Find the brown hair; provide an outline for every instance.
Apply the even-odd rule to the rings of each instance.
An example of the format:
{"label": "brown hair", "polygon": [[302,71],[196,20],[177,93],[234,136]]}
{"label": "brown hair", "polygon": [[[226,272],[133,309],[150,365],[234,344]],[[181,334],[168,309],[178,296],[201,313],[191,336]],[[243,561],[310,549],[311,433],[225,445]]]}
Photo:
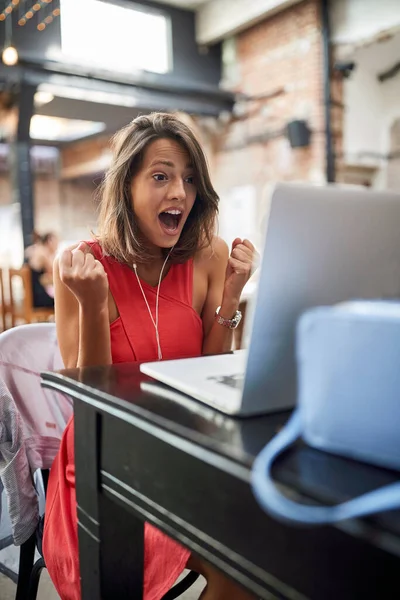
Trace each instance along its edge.
{"label": "brown hair", "polygon": [[141,165],[146,148],[152,142],[158,139],[166,138],[174,140],[181,144],[189,154],[194,170],[197,193],[195,202],[184,226],[180,237],[171,255],[171,262],[184,262],[193,256],[201,248],[211,243],[218,209],[218,197],[211,183],[205,156],[201,147],[191,129],[172,114],[154,113],[149,115],[138,117],[116,134],[113,140],[113,160],[100,189],[101,195],[97,239],[101,245],[104,253],[123,263],[131,262],[133,258],[139,262],[147,262],[152,258],[147,249],[145,242],[136,222],[131,196],[131,182]]}
{"label": "brown hair", "polygon": [[45,245],[46,244],[54,238],[56,237],[56,234],[52,232],[49,232],[45,234],[40,238],[41,243]]}

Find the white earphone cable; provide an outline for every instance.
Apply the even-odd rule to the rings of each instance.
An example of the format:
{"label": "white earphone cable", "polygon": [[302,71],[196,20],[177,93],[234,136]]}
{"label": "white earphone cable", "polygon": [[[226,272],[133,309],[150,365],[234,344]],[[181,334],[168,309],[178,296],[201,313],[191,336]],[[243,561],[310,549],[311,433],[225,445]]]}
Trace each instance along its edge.
{"label": "white earphone cable", "polygon": [[139,277],[137,271],[137,267],[136,262],[132,265],[146,305],[147,309],[155,330],[156,339],[158,355],[158,361],[163,359],[161,347],[158,327],[159,319],[159,296],[160,288],[162,277],[165,267],[170,255],[174,248],[172,247],[167,256],[164,262],[160,272],[157,289],[156,297],[156,301],[155,320],[154,319],[146,296]]}

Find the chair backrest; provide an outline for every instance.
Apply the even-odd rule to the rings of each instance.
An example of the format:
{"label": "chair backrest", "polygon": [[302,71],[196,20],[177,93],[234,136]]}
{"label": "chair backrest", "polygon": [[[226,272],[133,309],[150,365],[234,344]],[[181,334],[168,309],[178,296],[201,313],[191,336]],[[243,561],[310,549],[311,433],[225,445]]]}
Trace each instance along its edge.
{"label": "chair backrest", "polygon": [[[12,326],[15,326],[17,318],[22,319],[27,323],[31,323],[34,321],[45,321],[54,314],[54,308],[34,307],[33,299],[32,280],[32,275],[30,267],[28,265],[24,265],[19,269],[9,268],[9,301],[11,316],[11,320]],[[14,285],[16,280],[20,280],[22,283],[23,294],[22,301],[22,305],[20,310],[15,300]]]}
{"label": "chair backrest", "polygon": [[[39,520],[39,498],[33,483],[32,474],[25,449],[21,419],[11,394],[0,377],[0,490],[1,494],[0,507],[0,548],[10,545],[10,537],[17,546],[24,543],[35,530]],[[8,510],[3,510],[6,506]]]}
{"label": "chair backrest", "polygon": [[55,370],[63,368],[62,360],[58,349],[55,323],[36,323],[35,324],[23,325],[10,329],[0,335],[0,376],[10,392],[21,416],[25,442],[29,460],[32,469],[48,469],[51,465],[58,448],[64,428],[72,412],[72,402],[68,397],[56,392],[42,388],[40,381],[40,372],[48,370]]}
{"label": "chair backrest", "polygon": [[13,538],[16,544],[24,542],[35,529],[39,514],[36,493],[32,484],[32,474],[38,469],[49,469],[58,450],[62,434],[66,424],[72,413],[72,402],[68,397],[41,387],[40,372],[47,370],[56,370],[63,367],[62,361],[58,348],[54,323],[40,323],[18,326],[0,334],[0,473],[5,490],[3,498],[7,497],[8,509],[11,520]]}

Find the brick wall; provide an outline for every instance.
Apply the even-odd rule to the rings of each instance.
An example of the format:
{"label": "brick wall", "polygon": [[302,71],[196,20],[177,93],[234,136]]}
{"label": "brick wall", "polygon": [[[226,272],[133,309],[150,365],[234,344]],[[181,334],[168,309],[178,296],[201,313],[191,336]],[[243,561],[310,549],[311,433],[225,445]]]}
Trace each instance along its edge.
{"label": "brick wall", "polygon": [[[37,231],[43,234],[50,231],[60,232],[61,225],[60,208],[60,196],[58,179],[51,177],[35,177],[34,182],[35,220],[36,227]],[[11,179],[7,173],[0,177],[0,206],[10,204],[12,200],[12,190]]]}
{"label": "brick wall", "polygon": [[91,178],[68,182],[61,183],[61,215],[63,239],[67,241],[87,240],[91,238],[91,229],[94,229],[96,224],[96,209],[95,192],[96,186]]}
{"label": "brick wall", "polygon": [[[62,241],[71,241],[90,238],[90,229],[95,228],[96,216],[96,207],[94,193],[96,186],[91,178],[72,181],[61,181],[57,179],[45,177],[36,177],[34,184],[35,214],[35,228],[41,234],[52,231],[58,234]],[[9,178],[5,176],[0,176],[0,206],[9,204],[11,200],[11,187]]]}
{"label": "brick wall", "polygon": [[44,234],[48,232],[54,232],[59,235],[62,235],[62,224],[60,206],[60,189],[58,179],[51,177],[36,177],[34,189],[35,213],[35,228],[40,234]]}
{"label": "brick wall", "polygon": [[74,179],[89,176],[94,173],[101,172],[108,167],[111,155],[110,144],[108,137],[102,136],[97,138],[75,143],[62,150],[61,155],[61,178]]}
{"label": "brick wall", "polygon": [[[258,24],[239,34],[236,39],[236,60],[234,90],[250,96],[265,96],[257,100],[240,102],[236,116],[224,125],[219,123],[218,130],[214,136],[213,179],[222,200],[227,197],[235,186],[250,185],[255,187],[257,202],[257,223],[262,223],[267,201],[272,184],[277,181],[303,180],[321,182],[325,177],[323,84],[323,62],[319,7],[317,0],[306,0]],[[298,118],[307,120],[313,132],[310,147],[292,149],[287,138],[279,133],[289,121]],[[256,142],[253,137],[263,135],[266,141]],[[260,239],[261,232],[259,226],[255,234],[256,241]]]}

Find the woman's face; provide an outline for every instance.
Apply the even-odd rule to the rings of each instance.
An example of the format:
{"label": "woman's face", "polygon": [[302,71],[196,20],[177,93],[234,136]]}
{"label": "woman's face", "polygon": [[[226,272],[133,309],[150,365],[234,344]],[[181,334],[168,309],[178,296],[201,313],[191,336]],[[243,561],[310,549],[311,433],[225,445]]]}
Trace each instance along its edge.
{"label": "woman's face", "polygon": [[141,168],[132,180],[131,187],[132,204],[139,228],[150,244],[158,248],[171,248],[178,242],[181,232],[195,201],[197,191],[194,182],[194,171],[187,151],[176,141],[168,139],[159,139],[149,144],[145,151]]}

